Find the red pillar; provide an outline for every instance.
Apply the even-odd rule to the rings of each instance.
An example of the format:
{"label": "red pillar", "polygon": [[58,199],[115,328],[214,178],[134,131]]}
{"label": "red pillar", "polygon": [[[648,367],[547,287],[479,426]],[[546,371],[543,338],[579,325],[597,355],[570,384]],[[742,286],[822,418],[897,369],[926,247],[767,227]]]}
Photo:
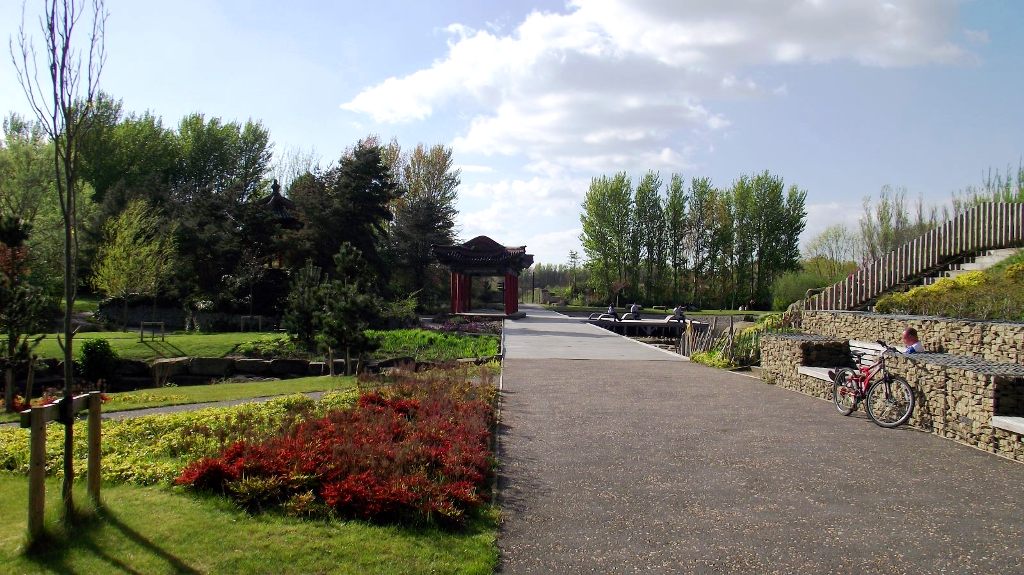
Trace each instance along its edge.
{"label": "red pillar", "polygon": [[458,313],[459,295],[459,286],[461,279],[459,273],[452,271],[450,275],[450,307],[451,313]]}
{"label": "red pillar", "polygon": [[512,281],[513,285],[513,289],[511,293],[511,300],[513,313],[518,313],[519,281],[519,276],[516,274],[511,276]]}
{"label": "red pillar", "polygon": [[513,277],[511,273],[506,273],[504,280],[504,313],[508,315],[512,314],[513,302],[512,304]]}
{"label": "red pillar", "polygon": [[460,311],[467,314],[471,309],[471,276],[462,273],[462,280],[460,292],[461,294],[461,302]]}

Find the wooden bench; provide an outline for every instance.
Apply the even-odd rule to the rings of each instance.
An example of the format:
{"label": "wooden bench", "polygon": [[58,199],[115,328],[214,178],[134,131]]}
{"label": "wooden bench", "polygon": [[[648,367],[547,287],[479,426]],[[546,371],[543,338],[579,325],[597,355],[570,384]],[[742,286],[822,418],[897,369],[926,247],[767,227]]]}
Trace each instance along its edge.
{"label": "wooden bench", "polygon": [[[859,367],[864,367],[874,364],[878,359],[885,348],[875,342],[870,342],[859,340],[849,340],[849,345],[851,352],[850,360],[852,365]],[[797,370],[799,374],[804,375],[827,382],[833,382],[829,372],[834,371],[836,367],[844,367],[846,366],[818,367],[806,366],[800,365]]]}

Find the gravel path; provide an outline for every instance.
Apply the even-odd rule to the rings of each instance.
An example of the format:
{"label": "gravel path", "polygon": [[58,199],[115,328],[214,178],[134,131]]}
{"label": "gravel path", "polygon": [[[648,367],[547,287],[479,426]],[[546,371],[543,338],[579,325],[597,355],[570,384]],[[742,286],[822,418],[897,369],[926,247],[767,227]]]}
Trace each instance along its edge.
{"label": "gravel path", "polygon": [[677,361],[531,359],[520,357],[504,361],[499,492],[504,517],[499,537],[502,573],[932,573],[1023,572],[1024,555],[1024,466],[911,428],[884,431],[862,417],[841,417],[829,403],[726,372]]}

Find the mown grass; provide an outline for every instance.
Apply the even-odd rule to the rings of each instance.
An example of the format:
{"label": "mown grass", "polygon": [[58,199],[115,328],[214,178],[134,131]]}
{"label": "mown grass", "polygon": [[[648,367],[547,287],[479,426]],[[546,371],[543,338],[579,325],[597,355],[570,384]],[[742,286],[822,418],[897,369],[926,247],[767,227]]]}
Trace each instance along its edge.
{"label": "mown grass", "polygon": [[[187,334],[168,334],[162,342],[158,337],[154,340],[147,337],[144,342],[139,342],[139,332],[110,331],[112,332],[87,332],[78,334],[75,338],[76,355],[79,347],[84,341],[92,339],[106,339],[121,358],[144,360],[166,357],[199,356],[204,357],[222,357],[233,351],[238,344],[258,339],[266,334],[243,332]],[[47,334],[36,349],[36,353],[43,358],[63,358],[55,334]]]}
{"label": "mown grass", "polygon": [[381,358],[404,356],[414,357],[419,361],[448,361],[465,358],[490,357],[499,354],[500,338],[494,335],[465,335],[453,333],[446,333],[420,329],[406,329],[385,331],[368,330],[367,335],[377,347],[375,355]]}
{"label": "mown grass", "polygon": [[[205,385],[155,388],[107,394],[110,399],[101,408],[106,412],[113,412],[176,405],[234,400],[319,391],[345,390],[355,388],[355,379],[351,377],[340,377],[321,376],[282,380],[253,382],[219,383]],[[19,414],[0,414],[0,422],[18,421]]]}
{"label": "mown grass", "polygon": [[[69,532],[59,522],[59,483],[55,480],[48,481],[47,520],[48,540],[30,554],[25,549],[27,478],[4,472],[0,476],[0,562],[7,573],[266,573],[285,574],[330,573],[347,574],[492,573],[497,563],[496,533],[498,513],[492,508],[459,531],[374,525],[358,521],[311,521],[269,514],[249,515],[221,497],[189,495],[176,488],[103,485],[104,507],[98,511],[83,503],[86,519]],[[78,488],[76,494],[79,502],[86,501],[84,489]]]}
{"label": "mown grass", "polygon": [[[73,306],[73,311],[78,312],[90,312],[94,313],[98,311],[99,304],[102,298],[98,296],[78,296]],[[60,308],[63,309],[63,304]]]}

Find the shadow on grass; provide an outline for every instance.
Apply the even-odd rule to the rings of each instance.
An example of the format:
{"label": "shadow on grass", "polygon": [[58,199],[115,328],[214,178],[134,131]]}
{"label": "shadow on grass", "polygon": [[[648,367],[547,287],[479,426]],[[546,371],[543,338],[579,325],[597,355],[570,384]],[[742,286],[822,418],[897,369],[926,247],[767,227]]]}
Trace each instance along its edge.
{"label": "shadow on grass", "polygon": [[[117,515],[108,509],[102,508],[91,510],[81,510],[70,525],[65,525],[57,531],[49,531],[41,538],[26,548],[26,558],[42,567],[64,574],[87,573],[83,570],[76,571],[70,564],[70,557],[75,554],[91,555],[109,565],[111,569],[139,575],[146,574],[104,549],[104,542],[115,536],[140,547],[143,551],[164,561],[173,572],[192,575],[201,573],[122,521]],[[101,529],[108,532],[100,534]]]}
{"label": "shadow on grass", "polygon": [[144,341],[143,344],[152,350],[158,355],[163,358],[172,357],[180,357],[188,355],[184,350],[168,342]]}

